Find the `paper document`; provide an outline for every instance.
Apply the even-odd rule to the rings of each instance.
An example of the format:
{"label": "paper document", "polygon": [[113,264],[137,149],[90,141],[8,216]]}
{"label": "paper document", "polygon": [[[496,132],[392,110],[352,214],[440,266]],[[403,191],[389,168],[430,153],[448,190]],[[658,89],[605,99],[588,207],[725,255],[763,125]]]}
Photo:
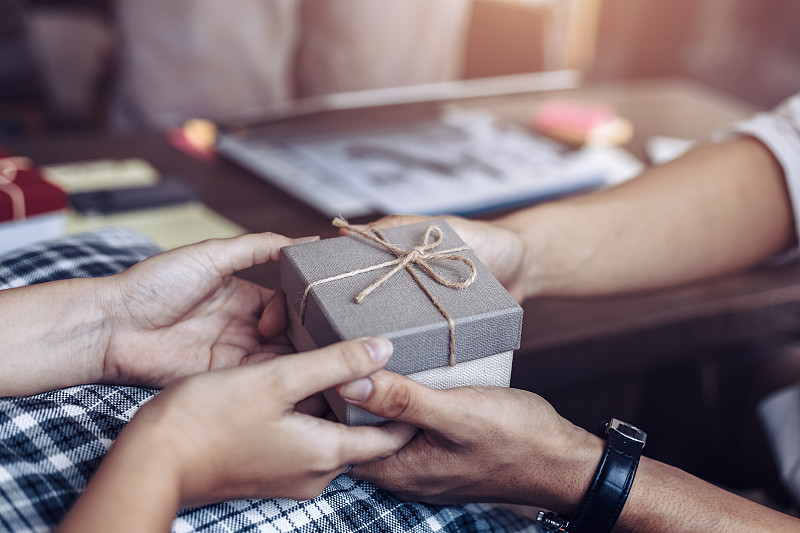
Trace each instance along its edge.
{"label": "paper document", "polygon": [[438,215],[445,214],[471,214],[545,199],[572,192],[600,187],[608,183],[611,173],[618,182],[621,166],[625,167],[624,173],[632,174],[629,154],[619,149],[606,149],[602,158],[596,153],[569,151],[561,145],[518,126],[502,122],[489,112],[453,107],[436,117],[396,126],[381,126],[332,132],[296,134],[283,137],[240,139],[229,137],[221,139],[220,149],[329,216],[340,214],[351,216],[373,212]]}

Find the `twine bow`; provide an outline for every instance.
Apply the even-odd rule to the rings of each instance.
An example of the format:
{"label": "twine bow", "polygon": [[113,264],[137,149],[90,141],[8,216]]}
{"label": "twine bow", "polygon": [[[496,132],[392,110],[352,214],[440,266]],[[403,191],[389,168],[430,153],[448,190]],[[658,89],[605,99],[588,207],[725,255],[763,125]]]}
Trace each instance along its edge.
{"label": "twine bow", "polygon": [[[306,304],[311,290],[318,285],[387,267],[394,266],[391,270],[358,294],[354,302],[359,303],[403,268],[407,271],[447,321],[449,328],[449,366],[455,365],[455,324],[446,310],[424,284],[412,267],[414,264],[420,267],[437,283],[453,289],[463,289],[472,284],[477,276],[477,271],[473,262],[468,258],[454,253],[470,249],[466,246],[437,251],[433,251],[442,244],[443,234],[439,226],[431,225],[426,230],[421,244],[408,250],[395,246],[386,239],[380,231],[366,232],[348,224],[346,220],[337,217],[333,221],[334,226],[346,229],[382,246],[395,255],[396,259],[312,282],[306,288],[302,297],[299,313],[301,322],[303,324]],[[437,273],[429,266],[428,261],[445,261],[445,260],[462,262],[468,266],[471,272],[468,278],[458,281],[448,280]]]}
{"label": "twine bow", "polygon": [[13,220],[24,219],[26,215],[24,191],[14,181],[19,170],[31,168],[32,163],[28,158],[20,157],[9,157],[5,158],[0,158],[0,191],[6,193],[9,197],[11,201]]}

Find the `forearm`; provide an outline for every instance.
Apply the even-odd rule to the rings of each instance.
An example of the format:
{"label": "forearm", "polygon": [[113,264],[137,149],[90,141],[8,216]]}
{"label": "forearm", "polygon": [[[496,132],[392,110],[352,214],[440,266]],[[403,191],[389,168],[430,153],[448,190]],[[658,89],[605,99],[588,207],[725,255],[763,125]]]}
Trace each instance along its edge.
{"label": "forearm", "polygon": [[173,471],[174,461],[169,456],[169,450],[164,440],[158,437],[158,432],[146,428],[142,431],[137,431],[135,419],[115,443],[85,491],[61,523],[57,531],[62,533],[96,531],[133,532],[150,531],[168,531],[179,507],[180,491],[179,481]]}
{"label": "forearm", "polygon": [[643,457],[628,500],[614,530],[620,532],[659,533],[674,533],[703,531],[750,532],[754,531],[795,532],[800,530],[800,520],[773,510],[714,486],[673,467]]}
{"label": "forearm", "polygon": [[[674,467],[643,457],[640,462],[629,496],[614,529],[618,533],[693,533],[699,531],[751,532],[756,531],[787,532],[800,530],[800,520],[773,510],[712,485]],[[533,458],[523,477],[531,485],[512,487],[512,495],[526,495],[524,501],[506,495],[508,501],[545,507],[568,517],[574,513],[591,484],[595,471],[600,463],[605,444],[603,440],[576,427],[568,439],[558,448],[559,452],[550,454],[544,470],[539,459]],[[548,479],[559,479],[557,483],[542,481]]]}
{"label": "forearm", "polygon": [[749,267],[790,246],[795,237],[792,212],[781,169],[769,151],[758,141],[747,138],[699,148],[673,162],[649,169],[640,177],[613,189],[534,207],[499,220],[497,224],[516,230],[525,240],[525,258],[523,262],[525,295],[595,295],[660,287],[695,280]]}
{"label": "forearm", "polygon": [[0,291],[0,337],[3,346],[0,359],[3,370],[0,374],[0,395],[27,395],[68,386],[101,380],[103,368],[103,356],[109,333],[105,314],[97,286],[105,281],[89,279],[71,279]]}

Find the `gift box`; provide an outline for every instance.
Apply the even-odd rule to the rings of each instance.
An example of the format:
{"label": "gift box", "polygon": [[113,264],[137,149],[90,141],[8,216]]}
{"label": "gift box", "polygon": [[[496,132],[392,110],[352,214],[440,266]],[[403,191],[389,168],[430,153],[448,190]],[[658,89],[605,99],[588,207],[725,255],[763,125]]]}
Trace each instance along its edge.
{"label": "gift box", "polygon": [[[370,336],[384,336],[392,341],[395,352],[385,367],[436,388],[470,385],[509,385],[512,351],[519,347],[522,322],[522,309],[444,220],[437,220],[383,230],[374,234],[357,234],[282,248],[281,254],[281,278],[289,309],[289,337],[299,350],[311,349],[348,339]],[[375,424],[381,419],[342,401],[335,391],[326,391],[326,397],[339,420],[350,425]]]}
{"label": "gift box", "polygon": [[19,157],[4,157],[0,155],[0,253],[35,242],[57,237],[63,234],[65,226],[65,211],[68,204],[66,192],[45,180],[38,169],[28,159]]}

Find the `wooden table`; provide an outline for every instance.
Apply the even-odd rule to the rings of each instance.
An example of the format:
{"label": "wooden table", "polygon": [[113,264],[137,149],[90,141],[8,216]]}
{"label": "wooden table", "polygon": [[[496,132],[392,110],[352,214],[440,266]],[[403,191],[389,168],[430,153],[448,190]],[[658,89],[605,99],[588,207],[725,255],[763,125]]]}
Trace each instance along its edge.
{"label": "wooden table", "polygon": [[[758,338],[778,332],[795,331],[800,325],[800,266],[787,266],[743,274],[668,290],[626,296],[583,299],[544,298],[526,302],[522,346],[515,361],[514,385],[549,395],[569,387],[589,386],[614,377],[635,375],[659,364],[725,341]],[[328,218],[227,160],[202,163],[171,148],[159,133],[126,137],[103,136],[89,139],[31,140],[10,148],[43,164],[98,158],[144,157],[165,174],[181,176],[199,188],[208,206],[250,231],[273,231],[293,236],[314,235],[335,236]],[[560,95],[609,102],[635,124],[635,135],[628,147],[639,158],[645,159],[644,142],[654,134],[703,139],[722,124],[751,115],[752,107],[688,81],[661,80],[626,84],[607,84],[556,93]],[[468,105],[488,107],[508,120],[525,123],[541,94],[472,100]],[[264,265],[241,274],[246,278],[272,286],[277,285],[276,265]]]}

